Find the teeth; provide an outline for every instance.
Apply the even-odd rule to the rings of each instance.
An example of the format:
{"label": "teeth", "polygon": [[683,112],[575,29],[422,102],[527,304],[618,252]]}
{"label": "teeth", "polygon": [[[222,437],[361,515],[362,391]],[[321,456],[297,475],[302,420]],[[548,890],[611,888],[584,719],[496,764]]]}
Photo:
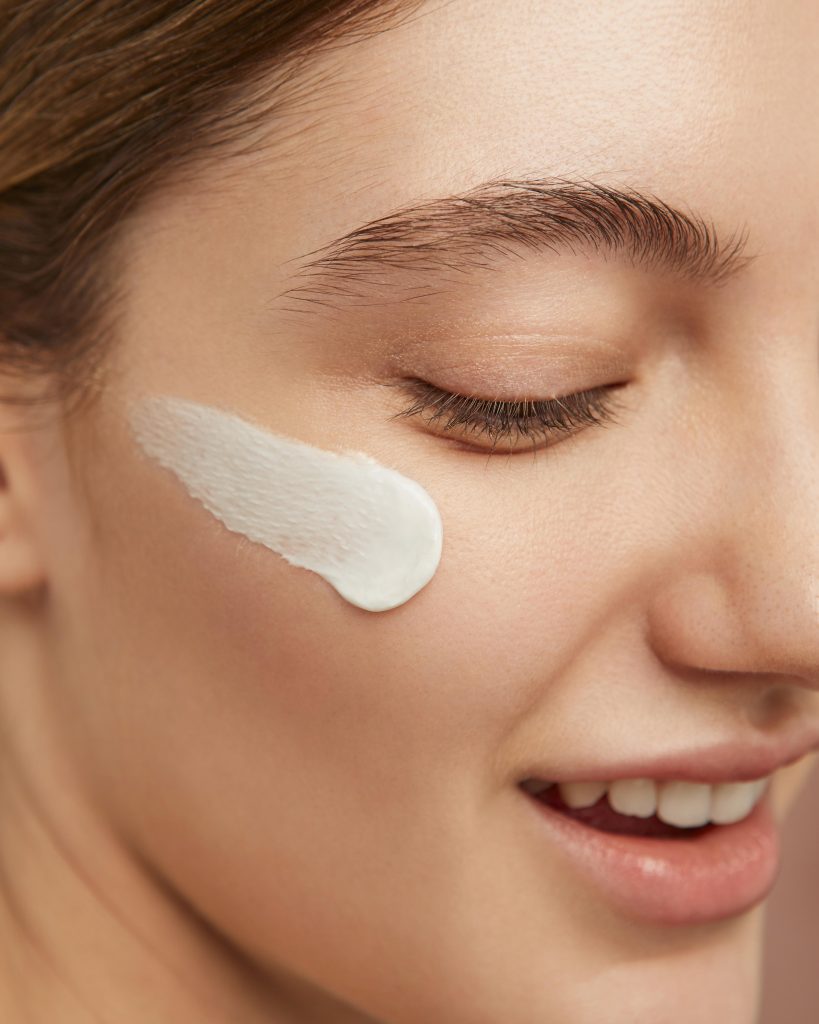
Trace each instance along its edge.
{"label": "teeth", "polygon": [[729,824],[737,822],[747,816],[765,787],[767,780],[763,779],[752,782],[744,782],[724,783],[716,785],[713,792],[711,810],[711,820],[718,824]]}
{"label": "teeth", "polygon": [[711,785],[679,781],[669,781],[661,784],[658,796],[657,817],[668,824],[683,828],[704,826],[710,819]]}
{"label": "teeth", "polygon": [[[568,807],[575,809],[591,807],[606,793],[611,807],[620,814],[648,819],[654,814],[665,823],[681,828],[699,827],[711,822],[720,825],[733,824],[747,817],[761,798],[769,782],[767,777],[749,782],[718,783],[713,785],[674,780],[628,779],[610,781],[584,781],[562,782],[557,784],[560,796]],[[534,796],[556,784],[536,779],[528,779],[521,785]]]}
{"label": "teeth", "polygon": [[648,818],[655,814],[657,807],[657,787],[654,781],[650,779],[628,779],[611,782],[608,791],[608,799],[612,808],[622,814],[644,818]]}
{"label": "teeth", "polygon": [[564,802],[572,809],[584,808],[594,805],[606,791],[609,783],[603,782],[570,782],[558,784],[560,795]]}

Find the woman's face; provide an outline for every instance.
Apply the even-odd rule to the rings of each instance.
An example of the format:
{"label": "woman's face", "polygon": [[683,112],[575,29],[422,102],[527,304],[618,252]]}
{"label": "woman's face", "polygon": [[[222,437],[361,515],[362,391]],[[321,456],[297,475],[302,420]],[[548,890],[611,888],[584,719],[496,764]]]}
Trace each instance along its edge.
{"label": "woman's face", "polygon": [[[819,14],[814,4],[566,3],[463,1],[428,5],[404,25],[316,60],[301,96],[270,129],[270,145],[254,157],[221,162],[147,205],[124,233],[126,312],[101,401],[64,424],[66,459],[42,458],[41,542],[54,612],[47,620],[50,692],[70,754],[116,831],[184,901],[273,977],[294,977],[378,1020],[579,1024],[701,1020],[748,1024],[753,1014],[762,904],[724,908],[716,919],[687,908],[690,895],[629,900],[603,890],[552,837],[521,779],[588,780],[663,774],[652,761],[675,754],[695,773],[711,747],[771,748],[819,714],[819,539],[819,192]],[[445,533],[440,566],[426,588],[391,612],[368,612],[347,602],[322,577],[225,528],[136,444],[124,415],[129,401],[156,394],[185,397],[325,450],[360,450],[421,484],[437,502]],[[682,246],[704,237],[681,229],[659,258],[636,258],[622,245],[546,244],[561,212],[558,177],[643,192],[712,224],[727,253],[745,230],[745,256],[719,281],[715,254],[683,269]],[[617,383],[618,418],[545,439],[501,439],[398,413],[414,403],[403,385],[414,377],[467,396],[544,399]],[[432,202],[437,219],[418,212],[398,254],[360,236],[336,275],[292,276],[319,249],[377,219]],[[506,216],[466,204],[438,204],[493,180],[497,207],[515,195],[521,204]],[[809,762],[775,772],[770,801],[780,820]],[[504,192],[500,178],[531,184]]]}

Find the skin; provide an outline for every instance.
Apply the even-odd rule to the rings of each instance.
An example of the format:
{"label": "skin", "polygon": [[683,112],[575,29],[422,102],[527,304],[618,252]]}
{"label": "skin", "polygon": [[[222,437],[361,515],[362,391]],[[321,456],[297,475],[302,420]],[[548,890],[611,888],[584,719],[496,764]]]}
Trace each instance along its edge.
{"label": "skin", "polygon": [[[778,733],[788,718],[817,716],[819,543],[819,379],[816,372],[819,277],[819,12],[813,3],[726,5],[678,2],[578,5],[460,0],[316,62],[339,73],[260,158],[222,164],[149,202],[122,234],[129,302],[99,401],[74,417],[2,409],[0,519],[0,1018],[11,1021],[225,1022],[605,1024],[752,1024],[764,907],[707,926],[666,928],[639,923],[603,904],[550,846],[524,827],[517,782],[534,760],[563,773],[580,766]],[[405,203],[460,190],[498,174],[582,175],[641,188],[708,214],[719,225],[747,224],[758,259],[724,289],[709,290],[586,256],[534,256],[466,283],[444,306],[387,304],[295,326],[269,307],[287,281],[285,262]],[[426,486],[442,512],[446,548],[433,581],[405,606],[379,615],[353,608],[320,578],[223,529],[133,443],[124,416],[127,401],[146,393],[181,394],[323,448],[360,449]],[[415,375],[442,384],[447,367],[477,393],[492,379],[536,397],[601,385],[592,343],[602,339],[625,360],[628,409],[617,424],[583,431],[534,457],[470,453],[419,420],[395,419],[396,351]],[[808,758],[774,778],[773,805],[781,821],[813,763]],[[556,366],[556,338],[573,332],[571,380]],[[432,329],[433,341],[412,345],[415,317]],[[480,327],[467,336],[457,323],[466,310]]]}

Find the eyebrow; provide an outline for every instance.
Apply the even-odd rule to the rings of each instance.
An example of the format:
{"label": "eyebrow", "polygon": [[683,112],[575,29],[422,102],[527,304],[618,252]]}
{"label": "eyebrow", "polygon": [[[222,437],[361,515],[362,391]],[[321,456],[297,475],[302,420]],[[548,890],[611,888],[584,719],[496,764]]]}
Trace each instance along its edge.
{"label": "eyebrow", "polygon": [[[749,237],[746,227],[722,241],[713,222],[694,212],[675,207],[652,195],[582,179],[514,179],[496,178],[465,192],[406,207],[360,226],[320,248],[286,261],[301,263],[275,302],[287,299],[286,311],[302,313],[346,304],[371,305],[374,290],[386,288],[390,301],[420,299],[439,293],[424,282],[445,284],[447,275],[460,275],[461,281],[478,272],[494,269],[500,261],[524,258],[527,251],[534,254],[591,251],[599,258],[616,258],[647,269],[666,272],[704,285],[721,286],[756,257],[743,254]],[[403,271],[421,276],[400,295],[395,279]]]}

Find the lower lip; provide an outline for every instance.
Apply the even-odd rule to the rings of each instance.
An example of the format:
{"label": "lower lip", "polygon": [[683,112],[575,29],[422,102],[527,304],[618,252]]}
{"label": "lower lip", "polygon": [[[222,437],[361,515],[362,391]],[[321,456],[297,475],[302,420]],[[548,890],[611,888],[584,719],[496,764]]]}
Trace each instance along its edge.
{"label": "lower lip", "polygon": [[692,838],[669,839],[630,836],[603,832],[581,823],[525,793],[521,793],[539,815],[547,838],[569,858],[577,872],[614,908],[631,919],[659,925],[690,925],[716,921],[743,913],[764,900],[773,886],[779,869],[779,839],[766,792],[749,816],[736,824],[719,826]]}

